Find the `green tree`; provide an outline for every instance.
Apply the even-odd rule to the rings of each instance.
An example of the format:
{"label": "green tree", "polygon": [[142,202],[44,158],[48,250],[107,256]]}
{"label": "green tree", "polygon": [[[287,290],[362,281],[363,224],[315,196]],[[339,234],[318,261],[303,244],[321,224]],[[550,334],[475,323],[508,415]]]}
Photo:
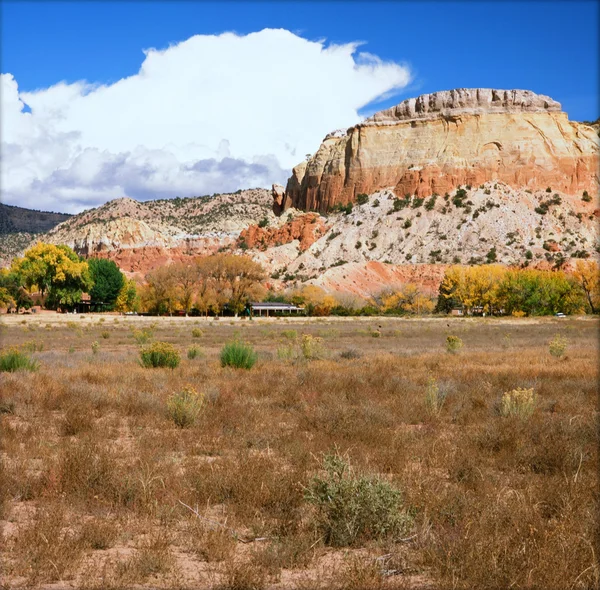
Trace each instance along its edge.
{"label": "green tree", "polygon": [[89,293],[93,302],[101,302],[113,308],[121,290],[125,283],[125,277],[114,261],[97,258],[92,258],[88,262],[91,277],[93,282],[93,286]]}

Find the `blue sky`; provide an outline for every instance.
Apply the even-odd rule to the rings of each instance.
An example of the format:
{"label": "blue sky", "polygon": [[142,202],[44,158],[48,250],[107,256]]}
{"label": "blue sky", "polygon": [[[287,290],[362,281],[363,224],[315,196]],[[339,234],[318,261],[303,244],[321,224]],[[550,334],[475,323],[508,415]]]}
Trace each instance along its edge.
{"label": "blue sky", "polygon": [[528,89],[559,101],[572,120],[592,120],[598,118],[598,2],[342,2],[143,2],[105,1],[35,2],[0,0],[2,29],[0,92],[2,198],[6,203],[48,210],[77,212],[125,195],[140,200],[212,194],[287,182],[292,168],[317,149],[324,135],[335,129],[345,129],[372,113],[419,94],[462,87]]}
{"label": "blue sky", "polygon": [[397,96],[382,103],[385,107],[411,95],[459,87],[522,88],[549,95],[561,103],[573,120],[594,119],[599,116],[598,93],[598,2],[540,1],[518,2],[288,2],[110,2],[20,2],[2,2],[2,71],[14,74],[23,90],[31,90],[65,80],[71,82],[82,79],[92,82],[108,83],[137,72],[142,58],[141,48],[162,48],[196,34],[211,34],[232,31],[243,34],[267,28],[285,28],[311,40],[325,39],[337,43],[361,40],[367,42],[363,49],[382,58],[408,63],[416,76],[414,82]]}

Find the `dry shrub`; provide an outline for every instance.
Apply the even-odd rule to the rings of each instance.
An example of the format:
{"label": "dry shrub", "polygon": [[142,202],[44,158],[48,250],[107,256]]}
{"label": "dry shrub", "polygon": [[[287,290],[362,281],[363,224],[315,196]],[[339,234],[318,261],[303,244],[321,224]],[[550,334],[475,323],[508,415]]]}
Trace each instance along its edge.
{"label": "dry shrub", "polygon": [[209,526],[198,519],[194,519],[189,524],[183,539],[187,548],[192,551],[201,559],[208,562],[219,562],[231,558],[236,546],[236,541],[231,532],[221,527]]}
{"label": "dry shrub", "polygon": [[167,401],[167,409],[169,417],[179,428],[185,428],[193,425],[201,410],[204,403],[204,395],[199,393],[192,388],[188,387],[183,389],[182,391],[169,397]]}
{"label": "dry shrub", "polygon": [[267,587],[268,577],[267,572],[261,567],[249,561],[234,558],[224,562],[222,569],[223,580],[217,587],[218,590],[262,590]]}
{"label": "dry shrub", "polygon": [[516,417],[525,420],[531,417],[537,405],[537,397],[534,392],[533,388],[527,389],[521,388],[517,388],[502,395],[500,410],[501,415],[505,417]]}
{"label": "dry shrub", "polygon": [[302,501],[302,492],[301,485],[306,477],[303,471],[287,468],[273,458],[245,452],[234,458],[224,458],[209,464],[203,464],[188,470],[185,477],[192,490],[190,502],[194,505],[225,504],[234,515],[248,524],[255,523],[261,534],[292,534],[299,524]]}
{"label": "dry shrub", "polygon": [[48,506],[37,511],[29,524],[20,528],[14,541],[13,554],[15,561],[16,574],[27,578],[29,584],[38,584],[67,579],[72,576],[79,563],[83,550],[83,545],[77,535],[68,528],[68,523],[61,506]]}
{"label": "dry shrub", "polygon": [[73,436],[92,430],[94,423],[94,416],[91,406],[74,404],[67,409],[61,425],[61,433],[65,436]]}
{"label": "dry shrub", "polygon": [[114,521],[104,520],[100,520],[93,518],[83,524],[80,533],[80,538],[87,548],[94,550],[105,550],[113,546],[118,534],[118,526]]}
{"label": "dry shrub", "polygon": [[133,555],[125,562],[119,565],[117,569],[120,578],[129,582],[139,583],[145,581],[148,577],[166,573],[170,571],[174,564],[174,558],[170,550],[170,539],[164,531],[160,531],[150,535],[139,543]]}
{"label": "dry shrub", "polygon": [[345,559],[341,567],[335,569],[329,583],[329,587],[336,590],[381,590],[384,586],[384,578],[382,574],[381,565],[372,557],[362,555],[351,555]]}
{"label": "dry shrub", "polygon": [[400,491],[384,480],[377,477],[359,475],[355,473],[349,463],[337,454],[324,455],[321,466],[325,476],[315,475],[305,492],[305,499],[316,508],[315,524],[326,544],[333,546],[346,546],[359,544],[370,540],[397,539],[408,531],[412,525],[412,518],[405,509]]}

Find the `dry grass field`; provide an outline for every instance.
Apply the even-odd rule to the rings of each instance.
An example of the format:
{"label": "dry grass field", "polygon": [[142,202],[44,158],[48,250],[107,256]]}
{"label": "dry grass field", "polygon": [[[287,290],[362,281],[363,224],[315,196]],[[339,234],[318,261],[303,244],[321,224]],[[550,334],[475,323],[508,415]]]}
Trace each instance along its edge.
{"label": "dry grass field", "polygon": [[[397,319],[393,318],[229,320],[40,314],[4,317],[1,328],[2,347],[18,346],[40,365],[34,371],[0,372],[1,447],[0,498],[2,588],[207,588],[238,590],[281,588],[385,589],[390,588],[590,588],[599,586],[598,461],[598,320],[591,318],[497,319]],[[171,342],[182,354],[178,368],[142,368],[139,351],[145,340]],[[252,344],[259,358],[250,370],[222,367],[218,356],[224,344],[235,339]],[[181,428],[171,408],[174,394],[195,389],[202,406]],[[559,333],[569,341],[564,354],[551,355],[548,344]],[[455,353],[446,351],[447,336],[459,337],[464,345]],[[511,399],[502,394],[521,388],[534,391]]]}

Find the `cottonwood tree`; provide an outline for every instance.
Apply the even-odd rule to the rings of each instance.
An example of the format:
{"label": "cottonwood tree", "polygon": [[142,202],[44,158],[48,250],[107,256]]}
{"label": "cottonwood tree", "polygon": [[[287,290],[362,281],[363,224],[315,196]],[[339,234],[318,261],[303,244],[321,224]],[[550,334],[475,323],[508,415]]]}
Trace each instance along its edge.
{"label": "cottonwood tree", "polygon": [[573,272],[573,277],[583,293],[592,314],[597,313],[600,309],[600,270],[597,263],[593,261],[578,260],[574,271]]}
{"label": "cottonwood tree", "polygon": [[14,259],[11,270],[18,278],[21,285],[31,291],[36,287],[45,299],[45,305],[50,308],[69,307],[80,301],[83,292],[89,292],[93,286],[93,282],[89,269],[88,263],[81,259],[72,249],[65,245],[44,244],[40,242],[26,251],[23,258]]}

